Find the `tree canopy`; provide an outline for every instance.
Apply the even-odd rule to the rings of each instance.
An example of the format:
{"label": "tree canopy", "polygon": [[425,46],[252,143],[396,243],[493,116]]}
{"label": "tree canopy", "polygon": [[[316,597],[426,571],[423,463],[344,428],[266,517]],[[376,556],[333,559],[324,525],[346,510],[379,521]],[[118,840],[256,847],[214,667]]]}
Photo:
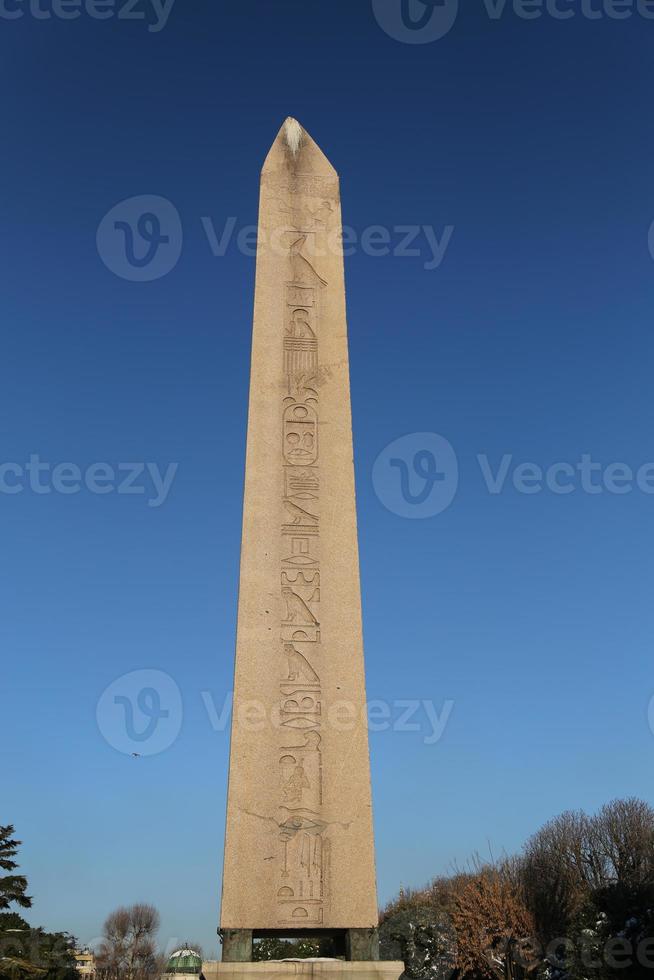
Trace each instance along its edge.
{"label": "tree canopy", "polygon": [[[13,903],[25,908],[31,907],[32,899],[26,895],[27,880],[24,876],[8,874],[0,877],[0,911],[8,909]],[[6,871],[14,871],[18,866],[17,862],[13,860],[17,853],[18,848],[22,842],[13,838],[14,827],[11,823],[7,825],[0,825],[0,868]]]}
{"label": "tree canopy", "polygon": [[381,913],[380,928],[383,956],[388,959],[401,955],[407,965],[407,977],[470,980],[523,980],[528,976],[557,980],[633,980],[653,976],[654,962],[654,809],[639,799],[614,800],[590,816],[582,812],[566,812],[547,823],[527,841],[520,855],[486,863],[475,857],[466,871],[436,878],[428,885],[416,891],[403,891]]}

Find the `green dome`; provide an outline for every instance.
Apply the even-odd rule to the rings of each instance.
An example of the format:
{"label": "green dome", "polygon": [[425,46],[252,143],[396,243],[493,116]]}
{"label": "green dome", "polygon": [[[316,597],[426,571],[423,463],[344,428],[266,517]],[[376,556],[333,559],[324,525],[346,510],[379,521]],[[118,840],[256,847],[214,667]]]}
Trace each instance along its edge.
{"label": "green dome", "polygon": [[195,951],[187,947],[185,947],[173,953],[168,962],[165,972],[167,974],[200,974],[202,966],[202,957]]}

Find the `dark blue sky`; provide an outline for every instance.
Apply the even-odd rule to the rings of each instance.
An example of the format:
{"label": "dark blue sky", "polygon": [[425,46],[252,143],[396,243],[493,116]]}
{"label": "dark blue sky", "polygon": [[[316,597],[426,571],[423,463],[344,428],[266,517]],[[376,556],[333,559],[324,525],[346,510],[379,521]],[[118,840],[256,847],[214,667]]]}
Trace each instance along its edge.
{"label": "dark blue sky", "polygon": [[[594,808],[616,795],[639,795],[653,803],[648,705],[652,694],[652,496],[634,484],[630,493],[586,493],[578,476],[570,494],[517,492],[512,469],[519,464],[625,463],[634,470],[654,459],[651,420],[653,263],[647,237],[654,216],[652,92],[654,23],[640,15],[590,18],[571,0],[574,18],[525,20],[509,5],[494,19],[480,0],[467,1],[448,34],[430,44],[405,43],[382,30],[369,0],[176,1],[162,30],[150,31],[145,20],[37,18],[26,4],[17,20],[0,16],[3,91],[1,454],[3,488],[24,481],[20,493],[0,492],[3,563],[0,618],[4,667],[1,822],[15,822],[34,902],[32,921],[92,939],[115,904],[149,899],[163,911],[162,940],[194,938],[215,951],[229,735],[211,722],[208,704],[220,714],[232,677],[254,262],[232,243],[222,257],[213,255],[205,232],[236,218],[236,232],[256,221],[259,167],[285,115],[299,117],[341,173],[344,219],[358,233],[379,224],[398,245],[398,226],[454,227],[439,268],[421,233],[418,256],[354,254],[347,261],[352,384],[369,698],[390,702],[416,699],[453,705],[441,739],[428,745],[431,728],[421,708],[418,732],[386,731],[371,735],[380,900],[480,852],[513,850],[547,818],[566,808]],[[459,488],[448,510],[427,520],[406,519],[383,507],[372,481],[373,462],[389,443],[408,434],[431,432],[448,439],[459,462]],[[178,211],[183,231],[180,259],[168,274],[149,282],[133,282],[111,272],[99,223],[116,204],[140,195],[164,197]],[[112,745],[119,737],[98,708],[103,692],[124,674],[147,669],[167,673],[181,691],[180,733],[166,751],[136,760]],[[153,467],[138,479],[145,493],[56,493],[47,481],[54,465],[68,461],[88,477],[89,466],[140,462]],[[510,455],[503,492],[489,494],[477,456],[486,454],[492,472]],[[147,472],[164,473],[179,464],[161,507]],[[34,455],[50,467],[37,487],[23,468]]]}

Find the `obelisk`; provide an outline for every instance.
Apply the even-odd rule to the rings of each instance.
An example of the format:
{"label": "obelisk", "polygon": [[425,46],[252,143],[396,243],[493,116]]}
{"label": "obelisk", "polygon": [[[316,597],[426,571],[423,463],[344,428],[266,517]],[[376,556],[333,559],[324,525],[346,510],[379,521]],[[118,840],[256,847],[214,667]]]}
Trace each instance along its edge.
{"label": "obelisk", "polygon": [[261,180],[234,694],[221,917],[224,963],[251,959],[252,936],[342,935],[347,960],[376,960],[377,910],[364,672],[339,181],[334,168],[301,125],[290,117],[283,125],[264,163]]}

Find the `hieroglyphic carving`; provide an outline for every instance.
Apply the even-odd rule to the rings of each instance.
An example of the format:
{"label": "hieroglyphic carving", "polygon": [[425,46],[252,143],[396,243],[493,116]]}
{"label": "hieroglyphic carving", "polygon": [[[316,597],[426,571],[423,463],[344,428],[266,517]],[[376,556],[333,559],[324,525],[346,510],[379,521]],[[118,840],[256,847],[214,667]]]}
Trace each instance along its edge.
{"label": "hieroglyphic carving", "polygon": [[318,346],[314,328],[315,312],[308,307],[297,307],[290,310],[284,340],[284,373],[286,377],[293,378],[300,376],[309,379],[315,377],[318,368],[317,357]]}
{"label": "hieroglyphic carving", "polygon": [[316,462],[318,455],[318,429],[315,409],[308,399],[299,404],[295,399],[286,399],[288,403],[284,413],[283,435],[284,443],[284,459],[287,464],[298,465],[310,465]]}
{"label": "hieroglyphic carving", "polygon": [[[284,643],[284,651],[288,660],[288,681],[297,681],[299,680],[318,685],[319,681],[318,675],[304,655],[296,649],[292,643]],[[282,693],[286,693],[284,689],[284,685],[282,683]]]}
{"label": "hieroglyphic carving", "polygon": [[292,286],[297,287],[303,287],[319,285],[324,287],[328,284],[317,272],[313,263],[306,253],[310,248],[306,249],[308,239],[313,238],[311,233],[303,233],[298,236],[291,236],[290,253],[293,281]]}
{"label": "hieroglyphic carving", "polygon": [[[323,703],[320,673],[321,655],[320,611],[321,593],[320,552],[320,506],[318,358],[321,290],[327,285],[304,250],[311,231],[288,235],[290,279],[285,283],[282,353],[285,391],[280,406],[282,464],[284,469],[281,536],[280,601],[280,637],[281,649],[279,683],[280,702],[279,783],[279,858],[276,896],[279,926],[317,927],[324,921],[328,887],[330,842],[323,813]],[[325,224],[334,207],[324,200],[314,209],[289,204],[286,197],[280,197],[280,210],[291,218],[295,231]]]}
{"label": "hieroglyphic carving", "polygon": [[316,199],[315,203],[303,202],[297,205],[294,200],[281,196],[276,197],[278,209],[290,222],[295,230],[320,228],[326,226],[335,210],[334,205],[327,199]]}
{"label": "hieroglyphic carving", "polygon": [[316,220],[326,224],[335,212],[334,202],[339,198],[339,183],[337,177],[329,177],[312,174],[295,173],[289,178],[288,174],[267,172],[262,175],[262,184],[274,192],[280,213],[294,228],[299,220],[301,224],[307,220],[307,216],[316,215]]}

